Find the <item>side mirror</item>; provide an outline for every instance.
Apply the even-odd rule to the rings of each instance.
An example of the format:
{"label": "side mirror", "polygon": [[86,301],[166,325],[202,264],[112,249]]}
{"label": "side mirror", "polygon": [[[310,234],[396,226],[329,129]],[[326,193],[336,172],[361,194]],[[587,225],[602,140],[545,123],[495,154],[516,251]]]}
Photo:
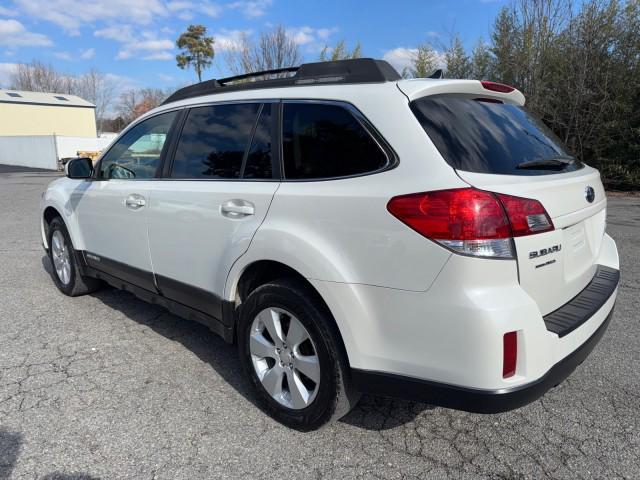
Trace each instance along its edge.
{"label": "side mirror", "polygon": [[89,158],[76,158],[69,161],[65,164],[65,173],[68,178],[75,179],[86,179],[91,178],[93,170],[93,161]]}

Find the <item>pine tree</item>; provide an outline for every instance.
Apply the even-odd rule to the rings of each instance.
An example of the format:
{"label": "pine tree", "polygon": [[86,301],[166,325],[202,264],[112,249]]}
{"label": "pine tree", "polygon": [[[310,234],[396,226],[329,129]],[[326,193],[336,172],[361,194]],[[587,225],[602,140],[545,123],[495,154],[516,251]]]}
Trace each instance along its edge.
{"label": "pine tree", "polygon": [[198,81],[202,82],[202,74],[203,70],[211,66],[215,54],[213,46],[214,44],[214,38],[206,36],[206,27],[203,25],[190,25],[184,33],[182,33],[176,42],[177,47],[183,51],[176,56],[177,66],[182,69],[193,67],[198,77]]}

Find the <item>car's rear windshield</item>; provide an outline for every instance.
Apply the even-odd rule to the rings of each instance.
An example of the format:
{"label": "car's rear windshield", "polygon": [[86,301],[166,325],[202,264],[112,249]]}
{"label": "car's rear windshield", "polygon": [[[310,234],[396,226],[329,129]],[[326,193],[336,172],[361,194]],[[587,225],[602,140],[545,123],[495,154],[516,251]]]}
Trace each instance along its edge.
{"label": "car's rear windshield", "polygon": [[454,95],[445,94],[425,97],[412,102],[411,107],[418,120],[445,160],[455,169],[479,173],[518,175],[534,175],[563,173],[581,168],[582,164],[571,157],[558,137],[538,119],[523,107],[503,103],[492,99],[466,95]]}

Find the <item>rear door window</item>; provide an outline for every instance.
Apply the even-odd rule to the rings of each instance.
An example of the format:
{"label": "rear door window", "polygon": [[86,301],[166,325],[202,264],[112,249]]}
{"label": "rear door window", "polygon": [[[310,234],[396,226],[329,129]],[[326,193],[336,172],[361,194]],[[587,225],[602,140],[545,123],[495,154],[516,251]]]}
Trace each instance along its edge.
{"label": "rear door window", "polygon": [[283,151],[284,175],[286,179],[322,179],[344,177],[369,173],[380,170],[388,164],[388,157],[371,135],[349,110],[340,105],[305,102],[295,103],[285,102],[283,108]]}
{"label": "rear door window", "polygon": [[507,104],[491,99],[477,98],[466,95],[433,95],[412,102],[411,107],[416,117],[447,163],[458,170],[480,173],[517,175],[533,175],[550,174],[571,171],[581,168],[582,164],[571,157],[558,137],[538,119],[523,107]]}
{"label": "rear door window", "polygon": [[249,103],[247,104],[225,104],[192,108],[189,112],[178,143],[172,167],[171,177],[181,179],[240,179],[244,156],[250,140],[260,107],[260,103]]}

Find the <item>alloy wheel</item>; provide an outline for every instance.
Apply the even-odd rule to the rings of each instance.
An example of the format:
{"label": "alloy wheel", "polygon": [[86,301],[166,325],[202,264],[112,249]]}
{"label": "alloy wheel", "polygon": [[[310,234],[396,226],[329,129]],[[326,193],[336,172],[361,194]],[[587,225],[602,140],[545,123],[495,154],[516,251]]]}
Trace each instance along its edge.
{"label": "alloy wheel", "polygon": [[279,308],[268,308],[261,311],[254,319],[251,328],[249,348],[254,369],[262,385],[272,398],[285,407],[298,410],[309,406],[316,396],[320,382],[320,364],[316,347],[304,325],[291,313]]}
{"label": "alloy wheel", "polygon": [[71,278],[71,264],[69,250],[66,245],[63,234],[60,230],[55,230],[52,236],[52,257],[56,274],[61,283],[68,286]]}

